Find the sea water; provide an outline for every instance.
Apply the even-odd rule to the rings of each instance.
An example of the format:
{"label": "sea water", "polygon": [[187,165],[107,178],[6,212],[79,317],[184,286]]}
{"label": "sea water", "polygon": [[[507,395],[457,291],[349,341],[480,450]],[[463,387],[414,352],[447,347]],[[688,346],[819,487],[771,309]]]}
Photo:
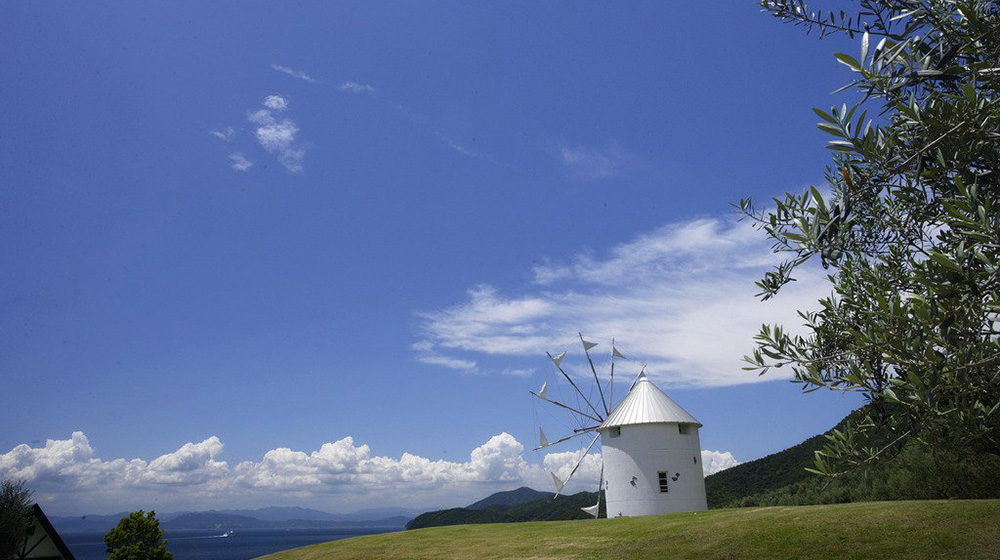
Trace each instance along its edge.
{"label": "sea water", "polygon": [[[363,535],[383,533],[393,529],[245,529],[236,531],[230,536],[221,536],[223,531],[178,531],[168,532],[165,537],[175,560],[247,560],[287,549]],[[107,556],[102,533],[67,533],[60,535],[77,560],[104,560]]]}

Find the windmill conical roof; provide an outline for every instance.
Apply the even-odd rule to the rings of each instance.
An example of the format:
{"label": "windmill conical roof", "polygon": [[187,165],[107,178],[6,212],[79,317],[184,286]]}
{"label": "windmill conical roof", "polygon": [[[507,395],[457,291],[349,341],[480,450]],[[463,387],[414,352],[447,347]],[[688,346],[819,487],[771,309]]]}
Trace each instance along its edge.
{"label": "windmill conical roof", "polygon": [[618,404],[598,429],[602,430],[620,426],[651,423],[667,423],[692,424],[700,427],[702,424],[653,384],[644,373],[641,373],[625,398]]}

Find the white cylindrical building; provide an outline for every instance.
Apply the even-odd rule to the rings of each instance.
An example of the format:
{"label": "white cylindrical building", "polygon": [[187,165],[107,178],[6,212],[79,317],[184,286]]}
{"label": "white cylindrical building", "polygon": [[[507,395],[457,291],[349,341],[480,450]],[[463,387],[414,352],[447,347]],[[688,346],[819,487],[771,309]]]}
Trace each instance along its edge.
{"label": "white cylindrical building", "polygon": [[598,429],[602,439],[607,517],[648,515],[706,510],[707,505],[698,431],[702,424],[655,386],[642,372],[626,396],[611,413]]}

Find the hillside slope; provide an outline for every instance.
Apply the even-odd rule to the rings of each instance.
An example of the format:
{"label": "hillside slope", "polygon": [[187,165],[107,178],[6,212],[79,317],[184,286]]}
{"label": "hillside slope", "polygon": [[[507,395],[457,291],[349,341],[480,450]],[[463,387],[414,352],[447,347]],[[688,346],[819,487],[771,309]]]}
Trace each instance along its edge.
{"label": "hillside slope", "polygon": [[465,509],[475,510],[479,510],[494,506],[508,506],[521,504],[541,499],[552,498],[555,494],[552,492],[544,492],[535,490],[528,487],[521,487],[514,490],[495,493],[466,507]]}
{"label": "hillside slope", "polygon": [[747,496],[763,493],[785,487],[815,476],[804,469],[813,466],[814,461],[814,452],[822,448],[827,441],[824,434],[820,434],[782,451],[720,471],[705,478],[706,495],[709,508],[725,507],[734,501]]}
{"label": "hillside slope", "polygon": [[[591,518],[580,508],[591,506],[597,501],[597,493],[581,492],[576,494],[552,499],[552,493],[543,498],[510,505],[490,505],[481,509],[457,508],[428,512],[418,516],[407,523],[405,528],[412,529],[463,524],[506,523],[518,522],[584,519]],[[600,514],[604,515],[603,500]],[[524,498],[529,493],[522,493]],[[530,492],[536,491],[525,488]],[[482,503],[478,501],[474,506]],[[544,495],[547,493],[537,492]]]}
{"label": "hillside slope", "polygon": [[732,509],[646,517],[531,523],[452,526],[352,538],[291,550],[264,557],[268,560],[427,559],[508,559],[519,558],[614,559],[695,559],[702,560],[747,559],[792,559],[905,558],[914,560],[949,559],[995,559],[1000,548],[1000,500],[973,501],[929,501],[861,503],[836,505]]}

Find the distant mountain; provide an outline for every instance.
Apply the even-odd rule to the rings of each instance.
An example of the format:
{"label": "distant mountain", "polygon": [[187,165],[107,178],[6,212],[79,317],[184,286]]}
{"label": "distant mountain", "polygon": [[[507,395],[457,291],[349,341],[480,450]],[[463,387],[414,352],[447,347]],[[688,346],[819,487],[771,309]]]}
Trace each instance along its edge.
{"label": "distant mountain", "polygon": [[[156,515],[164,530],[198,530],[271,528],[403,528],[407,522],[418,514],[418,510],[402,508],[373,508],[347,514],[333,514],[314,509],[295,507],[268,507],[255,510],[215,510],[199,512],[183,511]],[[63,516],[49,516],[50,520],[60,533],[105,532],[114,527],[128,512],[109,515]]]}
{"label": "distant mountain", "polygon": [[205,512],[188,513],[161,523],[161,528],[167,531],[176,530],[227,529],[246,529],[251,528],[255,529],[268,527],[269,523],[247,516],[221,513]]}
{"label": "distant mountain", "polygon": [[264,521],[312,520],[323,521],[331,521],[338,520],[341,516],[309,508],[293,507],[280,507],[272,506],[253,510],[242,509],[222,510],[211,510],[201,513],[214,513],[238,515],[252,517]]}
{"label": "distant mountain", "polygon": [[[593,505],[597,500],[597,493],[583,492],[569,496],[561,496],[552,500],[550,493],[538,492],[549,497],[511,505],[490,505],[481,509],[459,508],[429,512],[420,515],[406,524],[406,530],[438,526],[465,524],[498,523],[579,519],[587,519],[592,517],[580,509]],[[604,515],[604,504],[602,499],[601,506],[601,514]],[[525,489],[531,492],[537,492],[530,489]],[[522,496],[529,492],[521,492]]]}
{"label": "distant mountain", "polygon": [[108,515],[61,516],[47,516],[50,521],[59,533],[105,532],[117,525],[121,518],[129,515],[129,511]]}
{"label": "distant mountain", "polygon": [[552,498],[555,493],[538,491],[527,487],[521,487],[515,490],[500,492],[491,495],[466,507],[465,509],[476,510],[486,509],[491,506],[508,506],[521,504],[541,499]]}
{"label": "distant mountain", "polygon": [[393,507],[386,507],[382,508],[372,508],[360,510],[351,514],[337,514],[340,519],[347,521],[356,521],[373,520],[397,517],[404,517],[408,520],[413,518],[426,510],[420,509]]}

